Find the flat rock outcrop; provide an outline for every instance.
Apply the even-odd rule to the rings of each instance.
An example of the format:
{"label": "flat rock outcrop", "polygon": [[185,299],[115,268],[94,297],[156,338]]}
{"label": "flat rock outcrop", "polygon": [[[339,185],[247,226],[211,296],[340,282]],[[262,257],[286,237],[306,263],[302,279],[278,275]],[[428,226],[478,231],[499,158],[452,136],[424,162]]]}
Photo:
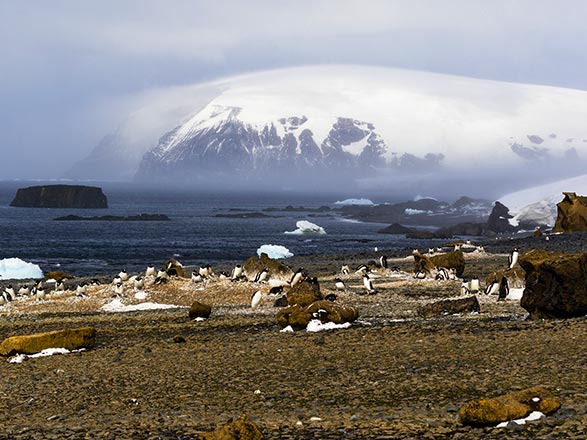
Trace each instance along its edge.
{"label": "flat rock outcrop", "polygon": [[287,282],[293,274],[292,270],[284,264],[276,260],[272,259],[265,253],[261,253],[260,257],[252,256],[247,259],[243,265],[243,270],[248,279],[253,279],[258,272],[264,269],[268,269],[270,278],[275,279],[279,279]]}
{"label": "flat rock outcrop", "polygon": [[16,353],[31,354],[37,353],[48,348],[64,348],[70,350],[74,350],[84,348],[92,348],[95,344],[96,329],[92,327],[84,327],[82,328],[61,330],[22,336],[13,336],[6,339],[0,344],[0,354],[6,356],[12,355]]}
{"label": "flat rock outcrop", "polygon": [[219,430],[199,435],[198,439],[203,440],[261,440],[265,439],[264,435],[252,420],[247,415],[242,415],[240,418],[234,421],[230,421]]}
{"label": "flat rock outcrop", "polygon": [[560,408],[561,404],[560,400],[552,395],[546,388],[539,386],[508,394],[494,398],[475,400],[467,403],[460,409],[458,414],[461,422],[466,425],[477,426],[494,426],[502,422],[524,418],[534,411],[539,411],[546,415],[552,414]]}
{"label": "flat rock outcrop", "polygon": [[587,197],[583,196],[578,196],[573,192],[565,192],[563,200],[557,204],[557,218],[552,232],[563,232],[561,233],[587,231]]}
{"label": "flat rock outcrop", "polygon": [[338,324],[355,321],[359,315],[358,309],[354,307],[338,304],[331,301],[323,300],[319,300],[305,307],[298,304],[290,306],[279,311],[277,315],[277,321],[282,328],[289,325],[296,330],[305,329],[310,321],[318,318],[322,323],[331,322]]}
{"label": "flat rock outcrop", "polygon": [[520,256],[519,263],[526,273],[524,294],[521,300],[520,305],[529,312],[531,319],[565,318],[579,317],[587,314],[587,254],[578,254],[564,253],[542,250],[532,250]]}
{"label": "flat rock outcrop", "polygon": [[464,297],[466,298],[449,299],[437,301],[433,303],[427,304],[420,307],[417,312],[420,317],[429,318],[453,314],[479,312],[480,310],[480,306],[476,296]]}
{"label": "flat rock outcrop", "polygon": [[18,189],[15,197],[9,206],[18,207],[43,208],[81,208],[85,209],[104,208],[108,208],[107,199],[101,188],[88,186],[74,185],[44,185]]}

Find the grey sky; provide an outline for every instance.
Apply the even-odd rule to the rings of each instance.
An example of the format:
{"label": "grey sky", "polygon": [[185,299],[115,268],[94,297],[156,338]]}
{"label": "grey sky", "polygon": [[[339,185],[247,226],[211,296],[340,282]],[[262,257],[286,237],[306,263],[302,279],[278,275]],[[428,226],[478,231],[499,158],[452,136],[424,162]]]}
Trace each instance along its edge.
{"label": "grey sky", "polygon": [[325,0],[271,1],[267,0],[157,1],[18,1],[0,0],[0,149],[3,153],[0,165],[0,179],[57,177],[76,160],[85,156],[103,135],[114,130],[126,113],[132,110],[133,96],[158,88],[195,83],[243,72],[314,63],[346,63],[408,68],[500,80],[587,89],[587,60],[585,56],[587,1],[494,1],[458,0],[430,1]]}

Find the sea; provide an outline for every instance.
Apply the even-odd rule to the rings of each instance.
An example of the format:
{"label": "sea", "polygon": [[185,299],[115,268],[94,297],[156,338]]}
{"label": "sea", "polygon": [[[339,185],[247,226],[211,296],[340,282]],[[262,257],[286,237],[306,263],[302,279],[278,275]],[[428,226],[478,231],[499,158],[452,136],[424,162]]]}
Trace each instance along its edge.
{"label": "sea", "polygon": [[[293,255],[330,254],[368,252],[378,248],[379,252],[396,251],[417,246],[417,241],[407,239],[403,236],[381,234],[377,232],[387,224],[361,222],[343,217],[335,203],[357,195],[341,194],[297,194],[292,191],[258,194],[238,192],[208,193],[179,189],[147,189],[124,183],[100,185],[107,197],[109,207],[105,209],[62,209],[18,208],[9,206],[18,188],[40,184],[33,182],[0,182],[0,259],[17,258],[39,265],[44,272],[57,270],[80,276],[115,273],[123,268],[130,272],[142,271],[149,264],[160,265],[169,258],[175,258],[187,266],[242,261],[255,254],[261,245],[268,244],[285,246]],[[165,214],[171,221],[56,221],[57,217],[75,215],[87,217],[108,215],[123,216],[143,214]],[[324,228],[326,235],[291,235],[284,232],[297,230],[296,223],[303,219]],[[262,213],[268,216],[260,218],[232,218],[223,216],[244,213]],[[333,208],[330,212],[317,212],[313,210],[322,206]],[[380,196],[374,203],[395,202]],[[286,211],[287,206],[301,207],[305,210]]]}

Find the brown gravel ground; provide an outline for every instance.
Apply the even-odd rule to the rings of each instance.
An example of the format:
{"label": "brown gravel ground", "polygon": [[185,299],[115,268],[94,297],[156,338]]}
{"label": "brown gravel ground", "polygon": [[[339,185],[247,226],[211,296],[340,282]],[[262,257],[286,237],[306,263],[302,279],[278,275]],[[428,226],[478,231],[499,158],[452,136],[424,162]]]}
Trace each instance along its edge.
{"label": "brown gravel ground", "polygon": [[[587,438],[586,338],[587,320],[529,321],[516,300],[498,304],[495,297],[480,296],[481,314],[423,320],[416,317],[416,308],[423,303],[459,295],[460,283],[415,280],[408,275],[392,278],[384,275],[373,282],[379,293],[371,296],[361,295],[360,276],[348,276],[349,293],[339,293],[338,302],[358,306],[361,317],[351,328],[317,333],[279,333],[271,298],[266,298],[257,311],[249,308],[250,295],[257,289],[268,290],[268,286],[218,281],[195,285],[187,280],[176,280],[164,287],[149,286],[147,301],[188,306],[195,300],[213,305],[213,317],[201,323],[188,320],[186,308],[109,314],[98,309],[112,298],[111,287],[93,287],[89,298],[79,299],[68,294],[51,296],[43,301],[21,300],[0,309],[0,337],[90,325],[98,328],[97,347],[86,352],[32,359],[16,365],[0,358],[0,439],[194,439],[199,433],[219,428],[231,418],[247,413],[269,439],[449,439]],[[563,406],[555,416],[512,429],[462,427],[455,412],[470,399],[494,396],[542,384],[562,400]],[[324,293],[332,291],[332,278],[342,262],[366,262],[368,255],[296,258],[287,264],[302,265],[319,277]],[[467,254],[466,277],[483,277],[506,263],[506,255]],[[389,262],[409,271],[413,260],[406,256]],[[139,303],[130,291],[122,302]],[[183,336],[185,343],[173,343],[174,336]]]}

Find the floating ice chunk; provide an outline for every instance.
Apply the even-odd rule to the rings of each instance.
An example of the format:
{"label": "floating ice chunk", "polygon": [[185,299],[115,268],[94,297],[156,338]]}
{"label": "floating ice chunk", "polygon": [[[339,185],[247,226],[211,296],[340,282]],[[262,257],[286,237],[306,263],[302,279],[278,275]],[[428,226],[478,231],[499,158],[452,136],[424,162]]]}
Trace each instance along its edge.
{"label": "floating ice chunk", "polygon": [[337,201],[333,204],[338,205],[363,205],[367,206],[370,205],[374,205],[374,204],[371,200],[364,198],[350,198],[341,201]]}
{"label": "floating ice chunk", "polygon": [[320,320],[316,319],[312,319],[308,324],[306,330],[308,332],[316,332],[320,331],[338,329],[343,329],[351,327],[351,323],[336,324],[332,322],[328,322],[323,324]]}
{"label": "floating ice chunk", "polygon": [[35,264],[26,262],[18,258],[9,258],[0,260],[0,279],[14,279],[43,278],[43,273],[39,266]]}
{"label": "floating ice chunk", "polygon": [[308,221],[303,220],[296,222],[297,229],[293,231],[286,231],[285,234],[296,235],[319,234],[326,234],[326,231],[322,227]]}
{"label": "floating ice chunk", "polygon": [[169,304],[161,304],[149,302],[133,305],[124,305],[120,299],[115,299],[110,302],[102,306],[100,310],[107,312],[127,312],[145,310],[153,310],[162,309],[179,308],[180,306]]}
{"label": "floating ice chunk", "polygon": [[257,254],[259,257],[262,253],[266,253],[269,257],[274,259],[287,258],[292,257],[294,254],[285,247],[280,245],[266,244],[261,246],[257,250]]}

